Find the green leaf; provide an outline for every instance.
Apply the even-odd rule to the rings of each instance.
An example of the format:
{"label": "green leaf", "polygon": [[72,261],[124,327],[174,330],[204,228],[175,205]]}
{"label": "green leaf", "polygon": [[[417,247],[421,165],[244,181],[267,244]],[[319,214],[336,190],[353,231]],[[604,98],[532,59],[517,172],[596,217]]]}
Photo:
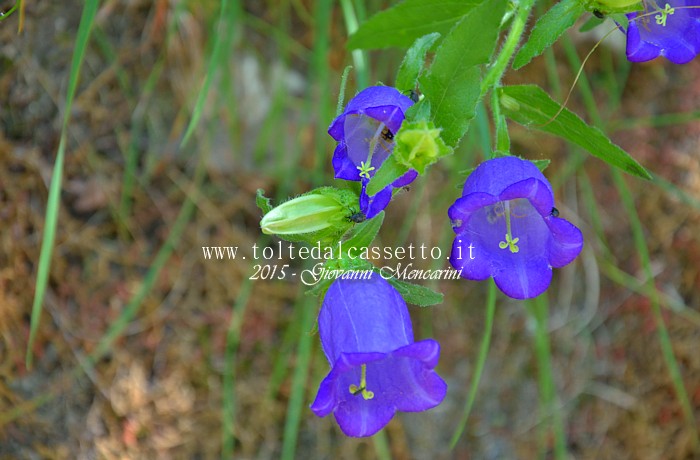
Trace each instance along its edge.
{"label": "green leaf", "polygon": [[347,49],[379,49],[393,46],[408,47],[418,38],[436,31],[444,36],[463,16],[476,6],[482,3],[489,3],[485,0],[438,0],[430,2],[423,0],[406,0],[390,8],[378,13],[364,23],[360,27],[349,39],[347,45]]}
{"label": "green leaf", "polygon": [[480,96],[481,69],[477,66],[488,62],[493,52],[499,32],[499,26],[506,8],[507,0],[489,0],[474,8],[451,30],[436,53],[428,74],[420,77],[421,89],[431,104],[433,119],[436,126],[443,129],[442,136],[447,144],[454,147],[465,133],[471,120],[475,116],[476,106]]}
{"label": "green leaf", "polygon": [[424,67],[426,54],[440,36],[440,33],[432,33],[418,38],[408,50],[403,60],[398,72],[395,87],[402,91],[414,89],[416,86],[418,78]]}
{"label": "green leaf", "polygon": [[633,175],[646,179],[651,179],[649,173],[627,153],[614,143],[599,129],[588,125],[579,117],[550,98],[548,94],[538,86],[530,85],[508,86],[499,88],[502,112],[511,119],[525,126],[559,136],[585,149],[593,155]]}
{"label": "green leaf", "polygon": [[527,42],[520,50],[516,56],[513,63],[513,68],[518,69],[526,65],[535,57],[539,55],[556,41],[562,33],[572,26],[585,10],[579,0],[563,0],[556,4],[540,18],[531,33]]}
{"label": "green leaf", "polygon": [[265,191],[262,189],[257,189],[256,196],[256,206],[262,211],[263,215],[267,214],[273,207],[271,203],[271,199],[264,196]]}
{"label": "green leaf", "polygon": [[406,302],[417,306],[424,307],[435,305],[443,302],[443,294],[434,291],[427,287],[410,283],[394,278],[388,278],[387,280],[399,292]]}
{"label": "green leaf", "polygon": [[418,102],[410,107],[409,107],[405,114],[406,121],[417,121],[426,120],[426,121],[431,119],[430,115],[431,111],[430,101],[429,101],[424,97]]}
{"label": "green leaf", "polygon": [[68,137],[68,128],[72,107],[76,92],[81,68],[100,1],[94,0],[87,0],[84,5],[75,41],[75,47],[73,53],[63,114],[59,144],[52,177],[50,182],[41,248],[38,265],[30,322],[30,332],[27,347],[25,364],[27,369],[31,369],[33,364],[33,350],[40,322],[44,298],[48,284],[53,249],[58,221],[62,183],[63,169],[65,159],[66,141]]}
{"label": "green leaf", "polygon": [[544,170],[548,167],[551,162],[551,160],[547,159],[539,159],[537,160],[528,160],[530,161],[536,165],[540,171],[544,172]]}
{"label": "green leaf", "polygon": [[342,244],[343,249],[348,249],[353,247],[358,248],[364,248],[369,247],[377,235],[382,224],[385,216],[383,211],[374,217],[353,227],[347,234],[347,239]]}

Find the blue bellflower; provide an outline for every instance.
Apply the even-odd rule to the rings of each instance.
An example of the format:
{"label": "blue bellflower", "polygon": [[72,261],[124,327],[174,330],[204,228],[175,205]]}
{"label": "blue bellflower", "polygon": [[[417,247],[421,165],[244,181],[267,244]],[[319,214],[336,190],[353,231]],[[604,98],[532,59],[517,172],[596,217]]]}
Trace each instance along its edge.
{"label": "blue bellflower", "polygon": [[675,64],[683,64],[692,60],[700,51],[700,0],[668,0],[652,1],[644,0],[644,12],[640,13],[636,12],[627,14],[630,21],[627,31],[627,41],[626,52],[628,60],[634,62],[642,62],[651,60],[662,55]]}
{"label": "blue bellflower", "polygon": [[366,192],[367,185],[381,165],[394,149],[394,137],[402,125],[406,110],[413,104],[412,100],[394,88],[385,86],[375,86],[364,89],[349,101],[343,113],[331,123],[328,132],[338,143],[333,156],[333,165],[336,178],[361,182],[362,188],[360,199],[360,209],[369,220],[383,210],[391,200],[393,189],[407,185],[417,177],[416,170],[411,170],[371,197]]}
{"label": "blue bellflower", "polygon": [[461,270],[461,276],[471,280],[482,280],[493,277],[496,284],[506,295],[518,299],[534,298],[547,289],[552,279],[552,268],[560,268],[574,260],[583,247],[583,238],[579,229],[569,222],[558,217],[551,186],[540,170],[531,162],[514,157],[501,157],[484,162],[472,172],[465,183],[462,196],[449,209],[448,213],[456,234],[451,253],[450,262],[457,270]]}
{"label": "blue bellflower", "polygon": [[311,409],[319,418],[333,413],[341,429],[347,436],[362,437],[374,435],[392,419],[396,411],[415,412],[427,410],[440,404],[446,395],[447,385],[433,369],[438,363],[440,348],[437,341],[430,339],[414,342],[411,322],[406,304],[400,294],[385,280],[375,273],[368,279],[336,279],[326,293],[318,318],[318,328],[323,350],[332,368],[321,384]]}

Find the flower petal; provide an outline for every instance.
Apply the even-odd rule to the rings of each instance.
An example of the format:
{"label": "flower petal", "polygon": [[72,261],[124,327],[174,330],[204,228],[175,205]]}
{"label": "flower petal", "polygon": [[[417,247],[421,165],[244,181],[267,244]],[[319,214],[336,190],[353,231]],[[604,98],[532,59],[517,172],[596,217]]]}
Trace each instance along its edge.
{"label": "flower petal", "polygon": [[[311,409],[318,416],[324,417],[333,411],[337,421],[345,435],[357,437],[373,435],[388,423],[397,410],[412,412],[427,410],[443,402],[448,387],[433,369],[437,364],[440,348],[436,341],[429,339],[410,344],[391,353],[342,353],[330,372],[321,385]],[[354,394],[350,391],[351,385],[359,385],[361,376],[361,367],[364,363],[366,367],[366,389],[373,393],[372,399],[365,399],[362,394]]]}
{"label": "flower petal", "polygon": [[362,189],[360,197],[360,209],[369,220],[374,217],[387,207],[393,195],[393,187],[390,185],[386,187],[371,197],[367,195],[366,190],[367,184],[370,182],[367,180],[362,180]]}
{"label": "flower petal", "polygon": [[373,273],[369,280],[339,279],[332,283],[325,296],[318,320],[320,337],[323,349],[330,363],[334,363],[342,352],[348,353],[367,352],[390,352],[414,341],[412,327],[406,303],[396,289],[380,276]]}
{"label": "flower petal", "polygon": [[[339,378],[345,381],[356,377],[357,382],[359,382],[359,367],[363,364],[383,359],[387,356],[387,353],[341,353],[330,371],[321,383],[315,399],[310,408],[318,417],[325,417],[336,409],[341,401],[348,399],[344,393],[348,391],[350,383],[347,383],[345,390],[339,387]],[[350,375],[343,377],[348,371],[353,371]]]}
{"label": "flower petal", "polygon": [[[627,15],[630,20],[627,31],[627,47],[626,52],[628,59],[633,62],[642,62],[650,60],[662,55],[674,63],[683,64],[692,60],[700,51],[700,13],[697,8],[700,4],[700,0],[668,0],[657,5],[673,7],[673,11],[667,14],[661,12],[652,2],[646,2],[648,15],[633,13]],[[665,18],[663,23],[657,23],[657,18]]]}
{"label": "flower petal", "polygon": [[384,404],[372,404],[372,400],[368,401],[363,400],[361,396],[356,396],[348,403],[340,404],[334,414],[337,422],[344,434],[353,437],[364,437],[373,435],[386,426],[396,413],[396,408],[392,406]]}
{"label": "flower petal", "polygon": [[487,193],[496,196],[500,195],[506,188],[522,180],[533,178],[540,180],[549,190],[553,194],[551,187],[541,171],[531,162],[512,156],[506,156],[492,159],[482,163],[470,174],[465,183],[462,196],[477,192]]}
{"label": "flower petal", "polygon": [[551,233],[552,238],[549,248],[549,263],[555,268],[560,268],[570,263],[576,258],[583,248],[583,236],[580,230],[575,226],[566,220],[551,216],[545,219]]}
{"label": "flower petal", "polygon": [[484,245],[475,245],[467,233],[456,236],[454,241],[450,257],[450,263],[456,270],[460,271],[463,278],[478,281],[485,280],[491,276],[492,270],[489,254],[483,250]]}
{"label": "flower petal", "polygon": [[554,198],[551,188],[544,182],[536,178],[532,177],[531,178],[516,182],[506,188],[499,196],[501,201],[506,201],[521,198],[527,198],[541,216],[545,216],[550,214],[554,204]]}
{"label": "flower petal", "polygon": [[552,277],[552,268],[544,257],[535,257],[526,259],[519,258],[516,265],[506,270],[503,270],[494,275],[494,280],[497,286],[507,295],[516,299],[521,299],[534,298],[541,294],[549,287]]}

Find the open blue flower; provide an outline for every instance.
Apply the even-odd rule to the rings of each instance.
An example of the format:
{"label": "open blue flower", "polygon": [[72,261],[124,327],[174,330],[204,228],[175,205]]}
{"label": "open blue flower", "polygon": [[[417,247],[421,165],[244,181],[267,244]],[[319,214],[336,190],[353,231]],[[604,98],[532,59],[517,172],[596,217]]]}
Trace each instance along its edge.
{"label": "open blue flower", "polygon": [[558,217],[551,186],[539,169],[531,162],[514,157],[501,157],[484,162],[472,172],[465,183],[462,196],[449,209],[448,213],[456,234],[449,262],[467,279],[482,280],[493,277],[496,284],[506,295],[518,299],[533,298],[545,291],[551,282],[553,268],[560,268],[574,260],[583,247],[583,238],[579,229],[567,221]]}
{"label": "open blue flower", "polygon": [[634,62],[642,62],[654,59],[660,55],[677,64],[682,64],[691,61],[700,51],[700,0],[672,0],[648,1],[644,0],[644,13],[631,13],[627,15],[630,20],[627,32],[627,41],[626,52],[628,60]]}
{"label": "open blue flower", "polygon": [[394,188],[407,185],[417,177],[417,171],[411,170],[373,196],[368,196],[366,192],[367,185],[386,158],[391,154],[394,148],[394,137],[402,125],[406,110],[413,104],[412,100],[394,88],[385,86],[375,86],[364,89],[349,101],[343,113],[331,123],[328,132],[338,143],[333,156],[333,165],[336,178],[362,182],[360,208],[367,218],[372,218],[386,207],[391,199]]}
{"label": "open blue flower", "polygon": [[433,369],[437,365],[440,349],[439,344],[431,339],[414,342],[411,322],[406,304],[400,294],[385,280],[374,273],[369,279],[336,279],[326,293],[318,320],[318,327],[323,350],[332,368],[321,384],[311,409],[320,418],[333,413],[341,429],[346,435],[356,437],[371,436],[383,428],[397,411],[414,412],[427,410],[440,404],[446,395],[447,386]]}

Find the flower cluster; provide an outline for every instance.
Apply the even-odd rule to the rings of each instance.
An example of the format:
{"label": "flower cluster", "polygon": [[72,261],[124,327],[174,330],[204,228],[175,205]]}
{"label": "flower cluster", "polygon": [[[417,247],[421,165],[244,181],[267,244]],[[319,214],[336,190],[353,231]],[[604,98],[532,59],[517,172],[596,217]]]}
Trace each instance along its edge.
{"label": "flower cluster", "polygon": [[539,169],[531,162],[510,156],[497,158],[484,162],[471,173],[464,185],[462,197],[456,200],[448,212],[456,235],[451,252],[450,263],[466,278],[472,280],[482,280],[493,277],[496,284],[506,295],[517,299],[535,298],[547,289],[551,281],[553,268],[563,267],[575,259],[582,249],[584,239],[579,229],[567,221],[558,217],[551,186]]}
{"label": "flower cluster", "polygon": [[365,279],[338,279],[328,288],[318,319],[318,328],[323,350],[332,368],[321,384],[311,410],[321,418],[332,412],[345,435],[356,437],[371,436],[383,428],[392,418],[396,411],[414,412],[427,410],[440,404],[446,395],[447,386],[434,370],[439,358],[440,347],[436,341],[431,339],[415,342],[407,306],[400,294],[384,279],[375,274]]}
{"label": "flower cluster", "polygon": [[391,199],[394,188],[405,186],[412,182],[419,174],[414,170],[410,170],[379,192],[370,196],[366,191],[368,183],[385,160],[392,154],[395,144],[394,137],[398,132],[405,118],[405,112],[413,104],[412,100],[394,88],[385,86],[375,86],[364,89],[350,100],[345,109],[330,125],[328,132],[338,143],[333,156],[333,165],[336,178],[361,182],[360,208],[368,220],[386,208]]}
{"label": "flower cluster", "polygon": [[628,60],[635,62],[644,62],[663,56],[672,62],[678,64],[683,64],[692,60],[700,51],[700,0],[671,0],[659,2],[644,0],[644,13],[633,12],[628,14],[629,24],[627,31],[627,39],[626,52]]}

